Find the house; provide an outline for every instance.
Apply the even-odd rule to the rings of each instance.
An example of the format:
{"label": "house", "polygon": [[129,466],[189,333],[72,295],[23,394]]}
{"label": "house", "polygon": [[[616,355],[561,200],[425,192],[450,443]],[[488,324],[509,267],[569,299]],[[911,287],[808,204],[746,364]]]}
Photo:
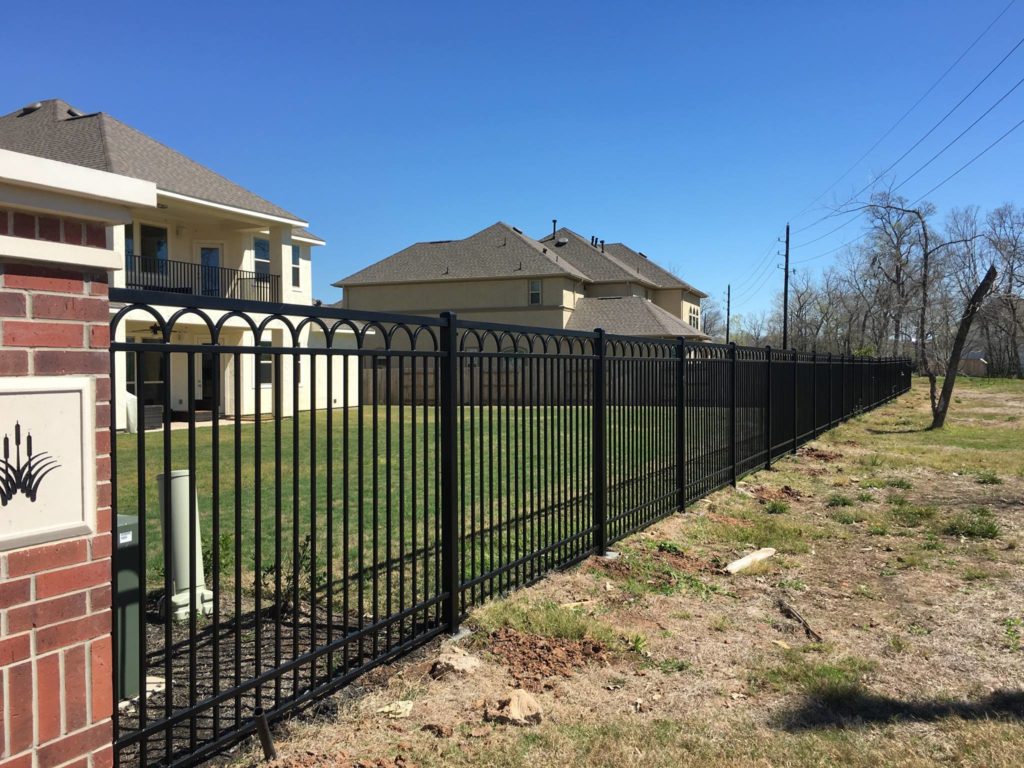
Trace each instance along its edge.
{"label": "house", "polygon": [[463,239],[416,243],[333,284],[344,291],[339,305],[351,309],[389,311],[426,315],[452,310],[465,319],[561,329],[590,330],[600,327],[610,333],[661,338],[708,339],[699,329],[702,292],[669,273],[642,254],[622,244],[607,245],[593,238],[587,239],[564,227],[537,241],[502,221]]}
{"label": "house", "polygon": [[[154,184],[155,201],[130,205],[121,223],[99,229],[47,216],[44,202],[24,198],[10,207],[11,227],[23,237],[45,239],[77,238],[117,253],[124,268],[111,272],[111,286],[206,299],[225,299],[266,304],[268,313],[281,304],[312,305],[310,265],[313,249],[325,244],[301,217],[231,181],[104,112],[86,113],[58,99],[32,103],[0,118],[0,148],[23,156],[106,172],[105,178],[129,178]],[[273,388],[273,369],[269,356],[241,355],[236,359],[229,355],[202,354],[193,382],[188,380],[185,355],[174,355],[168,366],[163,355],[146,355],[138,365],[132,354],[120,365],[116,391],[139,396],[152,411],[161,414],[165,386],[170,388],[171,411],[187,411],[191,388],[200,415],[254,413],[256,388]],[[299,369],[298,401],[293,403],[292,366],[283,366],[281,413],[329,405],[326,385],[317,387],[317,403],[310,403],[309,360],[303,357]],[[152,314],[134,310],[118,328],[116,341],[158,341],[162,329]],[[185,316],[175,323],[172,342],[209,344],[209,331],[199,317]],[[229,318],[219,342],[249,347],[256,342],[247,322]],[[292,346],[289,329],[275,321],[261,345]],[[325,347],[326,339],[321,331],[307,327],[301,333],[300,346]],[[350,330],[335,337],[335,347],[354,346],[354,335]],[[178,310],[158,303],[152,308],[164,322]],[[250,315],[258,324],[266,315],[250,304]],[[227,309],[207,311],[213,322],[221,318]],[[273,398],[262,398],[261,412],[266,412]],[[118,425],[124,424],[124,413],[117,413]],[[233,386],[237,375],[243,386]]]}
{"label": "house", "polygon": [[983,351],[979,350],[971,350],[966,352],[962,355],[958,372],[959,374],[975,377],[984,377],[988,375],[988,362]]}

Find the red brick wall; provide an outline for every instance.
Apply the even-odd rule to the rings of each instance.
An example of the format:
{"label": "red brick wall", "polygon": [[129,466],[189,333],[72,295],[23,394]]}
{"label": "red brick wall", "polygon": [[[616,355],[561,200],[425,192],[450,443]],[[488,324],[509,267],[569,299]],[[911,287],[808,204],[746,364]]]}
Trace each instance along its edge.
{"label": "red brick wall", "polygon": [[100,768],[112,763],[111,737],[112,686],[110,558],[111,530],[109,441],[108,312],[106,273],[92,274],[0,260],[0,376],[90,374],[96,377],[97,529],[96,534],[0,553],[0,768],[49,768],[73,763],[84,768]]}

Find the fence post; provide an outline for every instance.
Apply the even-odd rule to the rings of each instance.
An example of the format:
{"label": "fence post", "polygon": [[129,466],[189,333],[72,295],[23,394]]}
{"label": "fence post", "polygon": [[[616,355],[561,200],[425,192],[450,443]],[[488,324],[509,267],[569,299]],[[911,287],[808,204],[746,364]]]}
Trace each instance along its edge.
{"label": "fence post", "polygon": [[440,315],[444,320],[441,336],[440,417],[441,467],[441,536],[442,558],[442,590],[445,595],[443,606],[443,616],[449,634],[458,633],[460,614],[459,607],[460,587],[458,550],[459,546],[457,501],[456,497],[457,479],[457,436],[458,425],[457,398],[459,367],[457,352],[457,335],[456,312],[444,312]]}
{"label": "fence post", "polygon": [[847,417],[846,398],[846,361],[847,355],[841,355],[840,366],[840,398],[841,402],[840,415],[840,421],[845,422]]}
{"label": "fence post", "polygon": [[812,353],[812,375],[811,373],[812,385],[812,439],[817,438],[817,365],[818,359],[816,349]]}
{"label": "fence post", "polygon": [[833,353],[829,351],[828,358],[827,380],[828,382],[827,392],[828,414],[828,427],[830,430],[833,426]]}
{"label": "fence post", "polygon": [[772,370],[771,366],[772,358],[772,349],[770,345],[765,346],[766,360],[766,394],[765,417],[765,429],[766,457],[765,468],[770,470],[771,466],[773,448],[771,411],[772,397]]}
{"label": "fence post", "polygon": [[792,453],[796,453],[798,445],[799,404],[798,367],[798,353],[794,348],[791,352],[793,359],[793,363],[792,367],[793,371],[793,424],[792,447]]}
{"label": "fence post", "polygon": [[606,503],[605,495],[606,485],[606,447],[605,443],[606,405],[605,369],[606,361],[606,337],[603,329],[596,329],[592,401],[593,405],[592,455],[593,459],[592,475],[593,495],[594,550],[598,556],[605,556],[607,552]]}
{"label": "fence post", "polygon": [[685,337],[679,337],[677,346],[676,405],[676,462],[677,508],[681,511],[685,511],[687,474],[686,465],[686,441],[685,437],[686,421],[685,417],[686,383],[686,358]]}
{"label": "fence post", "polygon": [[730,369],[731,373],[730,378],[730,450],[732,485],[736,487],[738,478],[737,465],[736,426],[736,412],[737,366],[737,350],[735,342],[730,342],[729,353],[731,362]]}

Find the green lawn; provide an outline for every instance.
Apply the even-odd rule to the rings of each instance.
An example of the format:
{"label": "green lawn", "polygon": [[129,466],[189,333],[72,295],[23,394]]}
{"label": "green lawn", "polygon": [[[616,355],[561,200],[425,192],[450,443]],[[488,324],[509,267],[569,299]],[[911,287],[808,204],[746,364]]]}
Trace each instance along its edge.
{"label": "green lawn", "polygon": [[[329,511],[333,521],[336,564],[340,566],[346,554],[353,565],[362,551],[366,563],[397,557],[435,539],[438,507],[439,439],[433,407],[368,407],[300,414],[298,418],[220,425],[215,456],[213,427],[205,424],[194,429],[195,482],[204,548],[211,550],[215,524],[220,538],[222,567],[230,564],[237,548],[246,573],[274,562],[278,545],[286,565],[296,545],[315,530],[319,562],[326,550]],[[590,483],[590,408],[464,408],[460,415],[461,436],[458,448],[465,511],[464,531],[474,532],[516,515],[587,497]],[[138,435],[118,434],[116,449],[118,514],[140,514],[143,495],[149,585],[162,578],[163,542],[157,476],[165,471],[164,431],[152,431]],[[615,455],[608,480],[639,477],[674,454],[670,408],[629,408],[609,412],[609,456]],[[169,469],[189,469],[190,430],[171,430]],[[141,449],[145,458],[140,495],[138,454]],[[524,540],[518,554],[529,549]]]}

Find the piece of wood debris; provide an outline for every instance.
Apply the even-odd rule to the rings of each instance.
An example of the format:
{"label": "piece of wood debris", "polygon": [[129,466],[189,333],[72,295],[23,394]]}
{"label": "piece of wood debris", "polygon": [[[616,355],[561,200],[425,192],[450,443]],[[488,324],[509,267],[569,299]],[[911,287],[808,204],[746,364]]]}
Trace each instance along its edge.
{"label": "piece of wood debris", "polygon": [[807,636],[816,642],[823,642],[822,637],[817,633],[797,610],[784,599],[780,597],[777,600],[777,604],[783,615],[796,621],[802,626]]}
{"label": "piece of wood debris", "polygon": [[748,568],[757,563],[767,559],[775,555],[777,551],[773,548],[762,548],[730,563],[724,569],[730,574],[734,574]]}

